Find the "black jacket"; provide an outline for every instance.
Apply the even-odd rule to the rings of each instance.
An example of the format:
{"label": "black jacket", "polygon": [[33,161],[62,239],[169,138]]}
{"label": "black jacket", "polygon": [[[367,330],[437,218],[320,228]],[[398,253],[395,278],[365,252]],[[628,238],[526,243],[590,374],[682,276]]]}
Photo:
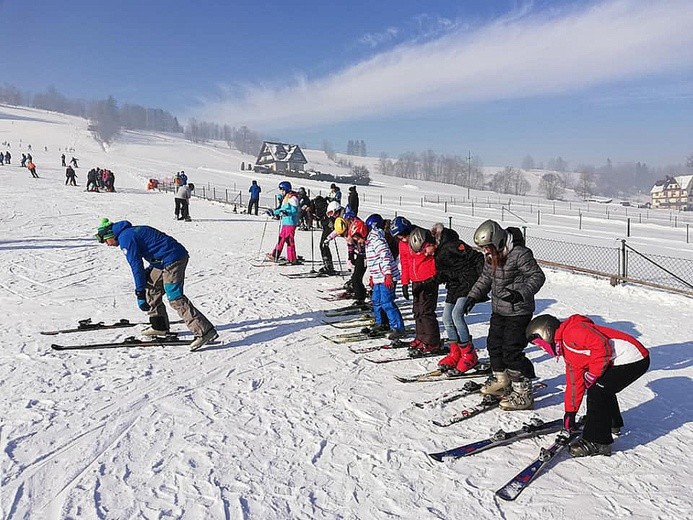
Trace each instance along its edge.
{"label": "black jacket", "polygon": [[446,303],[455,303],[459,297],[466,297],[476,282],[483,269],[484,257],[482,253],[474,249],[459,238],[458,234],[452,229],[444,228],[441,233],[441,238],[436,251],[435,257],[436,267],[438,274],[438,281],[445,284],[447,290]]}

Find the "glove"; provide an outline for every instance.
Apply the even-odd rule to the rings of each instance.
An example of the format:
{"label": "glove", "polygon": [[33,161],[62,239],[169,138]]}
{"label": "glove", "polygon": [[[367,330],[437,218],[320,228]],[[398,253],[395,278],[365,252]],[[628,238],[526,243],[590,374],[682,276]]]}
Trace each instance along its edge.
{"label": "glove", "polygon": [[469,314],[469,313],[477,302],[474,298],[470,298],[468,297],[464,304],[462,310],[465,315]]}
{"label": "glove", "polygon": [[584,374],[585,386],[588,389],[595,384],[595,383],[600,376],[598,375],[592,374],[591,372],[587,372]]}
{"label": "glove", "polygon": [[149,311],[151,308],[149,304],[147,303],[146,299],[146,295],[145,291],[136,291],[135,294],[136,294],[138,307],[143,311]]}
{"label": "glove", "polygon": [[576,416],[577,412],[565,412],[563,421],[563,425],[564,429],[570,432],[571,431],[575,430],[576,426]]}
{"label": "glove", "polygon": [[369,277],[369,287],[372,288],[373,288],[374,284],[373,278],[371,277]]}
{"label": "glove", "polygon": [[[394,281],[391,274],[386,274],[385,276],[384,283],[385,287],[391,290],[392,289],[394,288]],[[408,293],[408,286],[404,286],[402,287],[407,287],[407,292]],[[408,295],[409,294],[407,294],[406,299],[408,299]]]}
{"label": "glove", "polygon": [[500,299],[509,303],[514,304],[524,301],[522,295],[517,291],[511,289],[507,289],[505,295],[500,298]]}
{"label": "glove", "polygon": [[407,284],[403,284],[402,287],[402,293],[405,299],[408,300],[410,299],[409,289],[409,285]]}
{"label": "glove", "polygon": [[268,208],[265,212],[266,215],[269,216],[274,216],[274,214],[273,210],[269,209]]}

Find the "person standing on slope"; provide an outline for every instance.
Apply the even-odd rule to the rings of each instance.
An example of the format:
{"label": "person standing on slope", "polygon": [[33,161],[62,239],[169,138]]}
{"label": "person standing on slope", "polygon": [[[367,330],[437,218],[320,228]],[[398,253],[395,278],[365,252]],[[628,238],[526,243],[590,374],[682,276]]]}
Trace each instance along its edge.
{"label": "person standing on slope", "polygon": [[[189,255],[186,249],[173,238],[154,228],[146,225],[134,226],[127,220],[111,223],[109,219],[103,218],[98,228],[96,237],[100,242],[112,247],[119,246],[125,254],[133,274],[138,307],[143,311],[148,312],[151,326],[142,333],[146,336],[162,336],[170,333],[169,320],[162,296],[166,295],[172,308],[178,313],[194,336],[189,350],[194,351],[218,337],[218,333],[212,324],[192,303],[183,293],[186,266],[189,260]],[[147,261],[150,265],[145,269],[143,261]]]}
{"label": "person standing on slope", "polygon": [[[323,267],[319,269],[319,273],[329,275],[334,275],[336,274],[330,249],[330,235],[334,233],[335,229],[335,222],[337,218],[343,218],[344,210],[338,201],[332,201],[327,206],[325,215],[321,223],[322,231],[320,241],[320,250],[323,263]],[[316,215],[317,213],[317,202],[316,204]]]}
{"label": "person standing on slope", "polygon": [[248,215],[252,214],[253,209],[254,207],[256,217],[258,215],[259,199],[260,199],[261,187],[258,185],[256,180],[253,180],[249,189],[250,196],[247,211]]}
{"label": "person standing on slope", "polygon": [[191,188],[186,184],[181,183],[176,189],[175,196],[175,215],[177,220],[183,220],[187,222],[191,222],[191,218],[189,212],[189,204],[191,196]]}
{"label": "person standing on slope", "polygon": [[582,436],[571,443],[568,450],[573,457],[611,454],[613,435],[619,435],[624,424],[616,395],[644,374],[649,369],[650,359],[648,350],[633,336],[612,328],[596,325],[590,318],[576,314],[561,323],[556,317],[547,314],[538,316],[529,323],[526,330],[527,340],[543,349],[552,357],[562,356],[566,364],[566,387],[564,397],[564,428],[570,431],[576,427],[576,416],[585,393],[587,394],[587,413]]}
{"label": "person standing on slope", "polygon": [[478,356],[473,344],[464,315],[463,309],[466,302],[468,293],[479,277],[483,268],[484,260],[483,254],[473,248],[460,239],[456,231],[438,224],[430,231],[436,237],[437,247],[435,259],[439,282],[444,283],[447,290],[443,315],[443,321],[450,344],[450,353],[439,362],[439,368],[444,371],[449,370],[451,375],[460,374],[474,367],[478,361]]}
{"label": "person standing on slope", "polygon": [[27,164],[26,166],[34,178],[39,178],[39,177],[36,171],[36,166],[35,164],[31,159]]}
{"label": "person standing on slope", "polygon": [[366,225],[369,231],[365,241],[366,264],[369,272],[369,284],[372,289],[372,304],[375,323],[367,332],[377,334],[385,330],[393,329],[388,338],[392,340],[398,340],[404,336],[405,330],[402,316],[395,302],[396,283],[400,278],[400,273],[396,259],[394,258],[386,240],[383,229],[384,221],[380,214],[372,214],[366,220]]}
{"label": "person standing on slope", "polygon": [[[476,303],[487,300],[487,296],[490,291],[492,311],[487,339],[487,347],[493,372],[481,389],[481,394],[501,396],[500,408],[504,410],[527,410],[533,408],[534,401],[530,379],[535,377],[534,367],[524,353],[527,342],[524,331],[532,318],[535,307],[534,296],[544,284],[545,276],[535,259],[531,250],[525,246],[521,231],[515,227],[505,230],[495,221],[487,220],[478,227],[474,235],[475,244],[484,250],[486,259],[481,275],[469,292],[462,311],[467,315]],[[513,391],[506,396],[506,389],[511,387]]]}
{"label": "person standing on slope", "polygon": [[281,227],[278,242],[272,252],[268,253],[267,258],[272,261],[278,262],[285,244],[287,247],[287,259],[290,264],[295,265],[299,263],[296,251],[295,240],[295,234],[298,223],[299,212],[298,203],[298,195],[292,191],[291,183],[287,181],[281,181],[278,186],[282,199],[281,205],[275,210],[267,210],[268,216],[281,216]]}

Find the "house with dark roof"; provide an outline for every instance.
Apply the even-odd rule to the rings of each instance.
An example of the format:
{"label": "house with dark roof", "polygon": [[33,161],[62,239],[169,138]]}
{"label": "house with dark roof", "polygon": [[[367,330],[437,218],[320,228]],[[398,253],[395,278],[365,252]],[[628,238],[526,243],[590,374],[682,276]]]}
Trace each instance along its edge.
{"label": "house with dark roof", "polygon": [[304,171],[308,161],[299,146],[282,143],[265,141],[256,160],[256,168],[260,171],[268,171],[279,173],[290,171]]}
{"label": "house with dark roof", "polygon": [[651,190],[652,207],[656,208],[673,209],[681,211],[693,211],[693,175],[683,175],[681,176],[666,176],[664,180],[657,181]]}

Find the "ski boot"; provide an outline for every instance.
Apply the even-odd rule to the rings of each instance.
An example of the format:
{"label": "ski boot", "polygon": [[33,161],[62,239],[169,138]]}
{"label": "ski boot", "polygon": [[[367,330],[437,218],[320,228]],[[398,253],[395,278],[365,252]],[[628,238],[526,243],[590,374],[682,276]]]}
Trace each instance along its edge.
{"label": "ski boot", "polygon": [[438,353],[442,353],[445,351],[440,344],[436,345],[429,345],[417,340],[412,341],[408,350],[408,355],[413,358],[426,357]]}
{"label": "ski boot", "polygon": [[190,344],[190,351],[193,352],[199,350],[203,346],[208,343],[218,338],[218,334],[216,330],[212,328],[201,336],[195,338]]}
{"label": "ski boot", "polygon": [[150,322],[150,326],[143,330],[141,333],[143,336],[152,337],[170,336],[170,329],[167,318],[162,316],[152,316],[149,318]]}
{"label": "ski boot", "polygon": [[599,455],[610,456],[611,454],[612,448],[611,444],[602,444],[586,440],[583,438],[579,438],[571,443],[568,448],[571,456],[575,458],[580,457]]}
{"label": "ski boot", "polygon": [[377,323],[369,327],[362,328],[360,332],[369,336],[373,335],[375,336],[380,335],[385,332],[390,329],[379,323]]}
{"label": "ski boot", "polygon": [[460,345],[456,342],[452,342],[450,345],[450,353],[438,362],[438,367],[442,372],[446,372],[455,368],[460,359],[461,354],[460,349]]}
{"label": "ski boot", "polygon": [[406,333],[404,329],[395,329],[388,335],[388,339],[392,341],[398,341],[403,337],[407,334]]}
{"label": "ski boot", "polygon": [[511,383],[512,391],[501,399],[499,406],[502,410],[510,411],[523,410],[529,410],[533,409],[534,399],[531,381],[520,372],[513,370],[508,370],[507,373]]}
{"label": "ski boot", "polygon": [[480,393],[484,395],[493,395],[499,397],[503,396],[505,392],[510,386],[510,381],[506,370],[498,372],[493,372],[488,378],[480,390]]}
{"label": "ski boot", "polygon": [[473,344],[470,342],[459,347],[460,357],[455,367],[449,371],[449,375],[454,376],[458,376],[466,372],[476,366],[478,362],[478,356]]}

